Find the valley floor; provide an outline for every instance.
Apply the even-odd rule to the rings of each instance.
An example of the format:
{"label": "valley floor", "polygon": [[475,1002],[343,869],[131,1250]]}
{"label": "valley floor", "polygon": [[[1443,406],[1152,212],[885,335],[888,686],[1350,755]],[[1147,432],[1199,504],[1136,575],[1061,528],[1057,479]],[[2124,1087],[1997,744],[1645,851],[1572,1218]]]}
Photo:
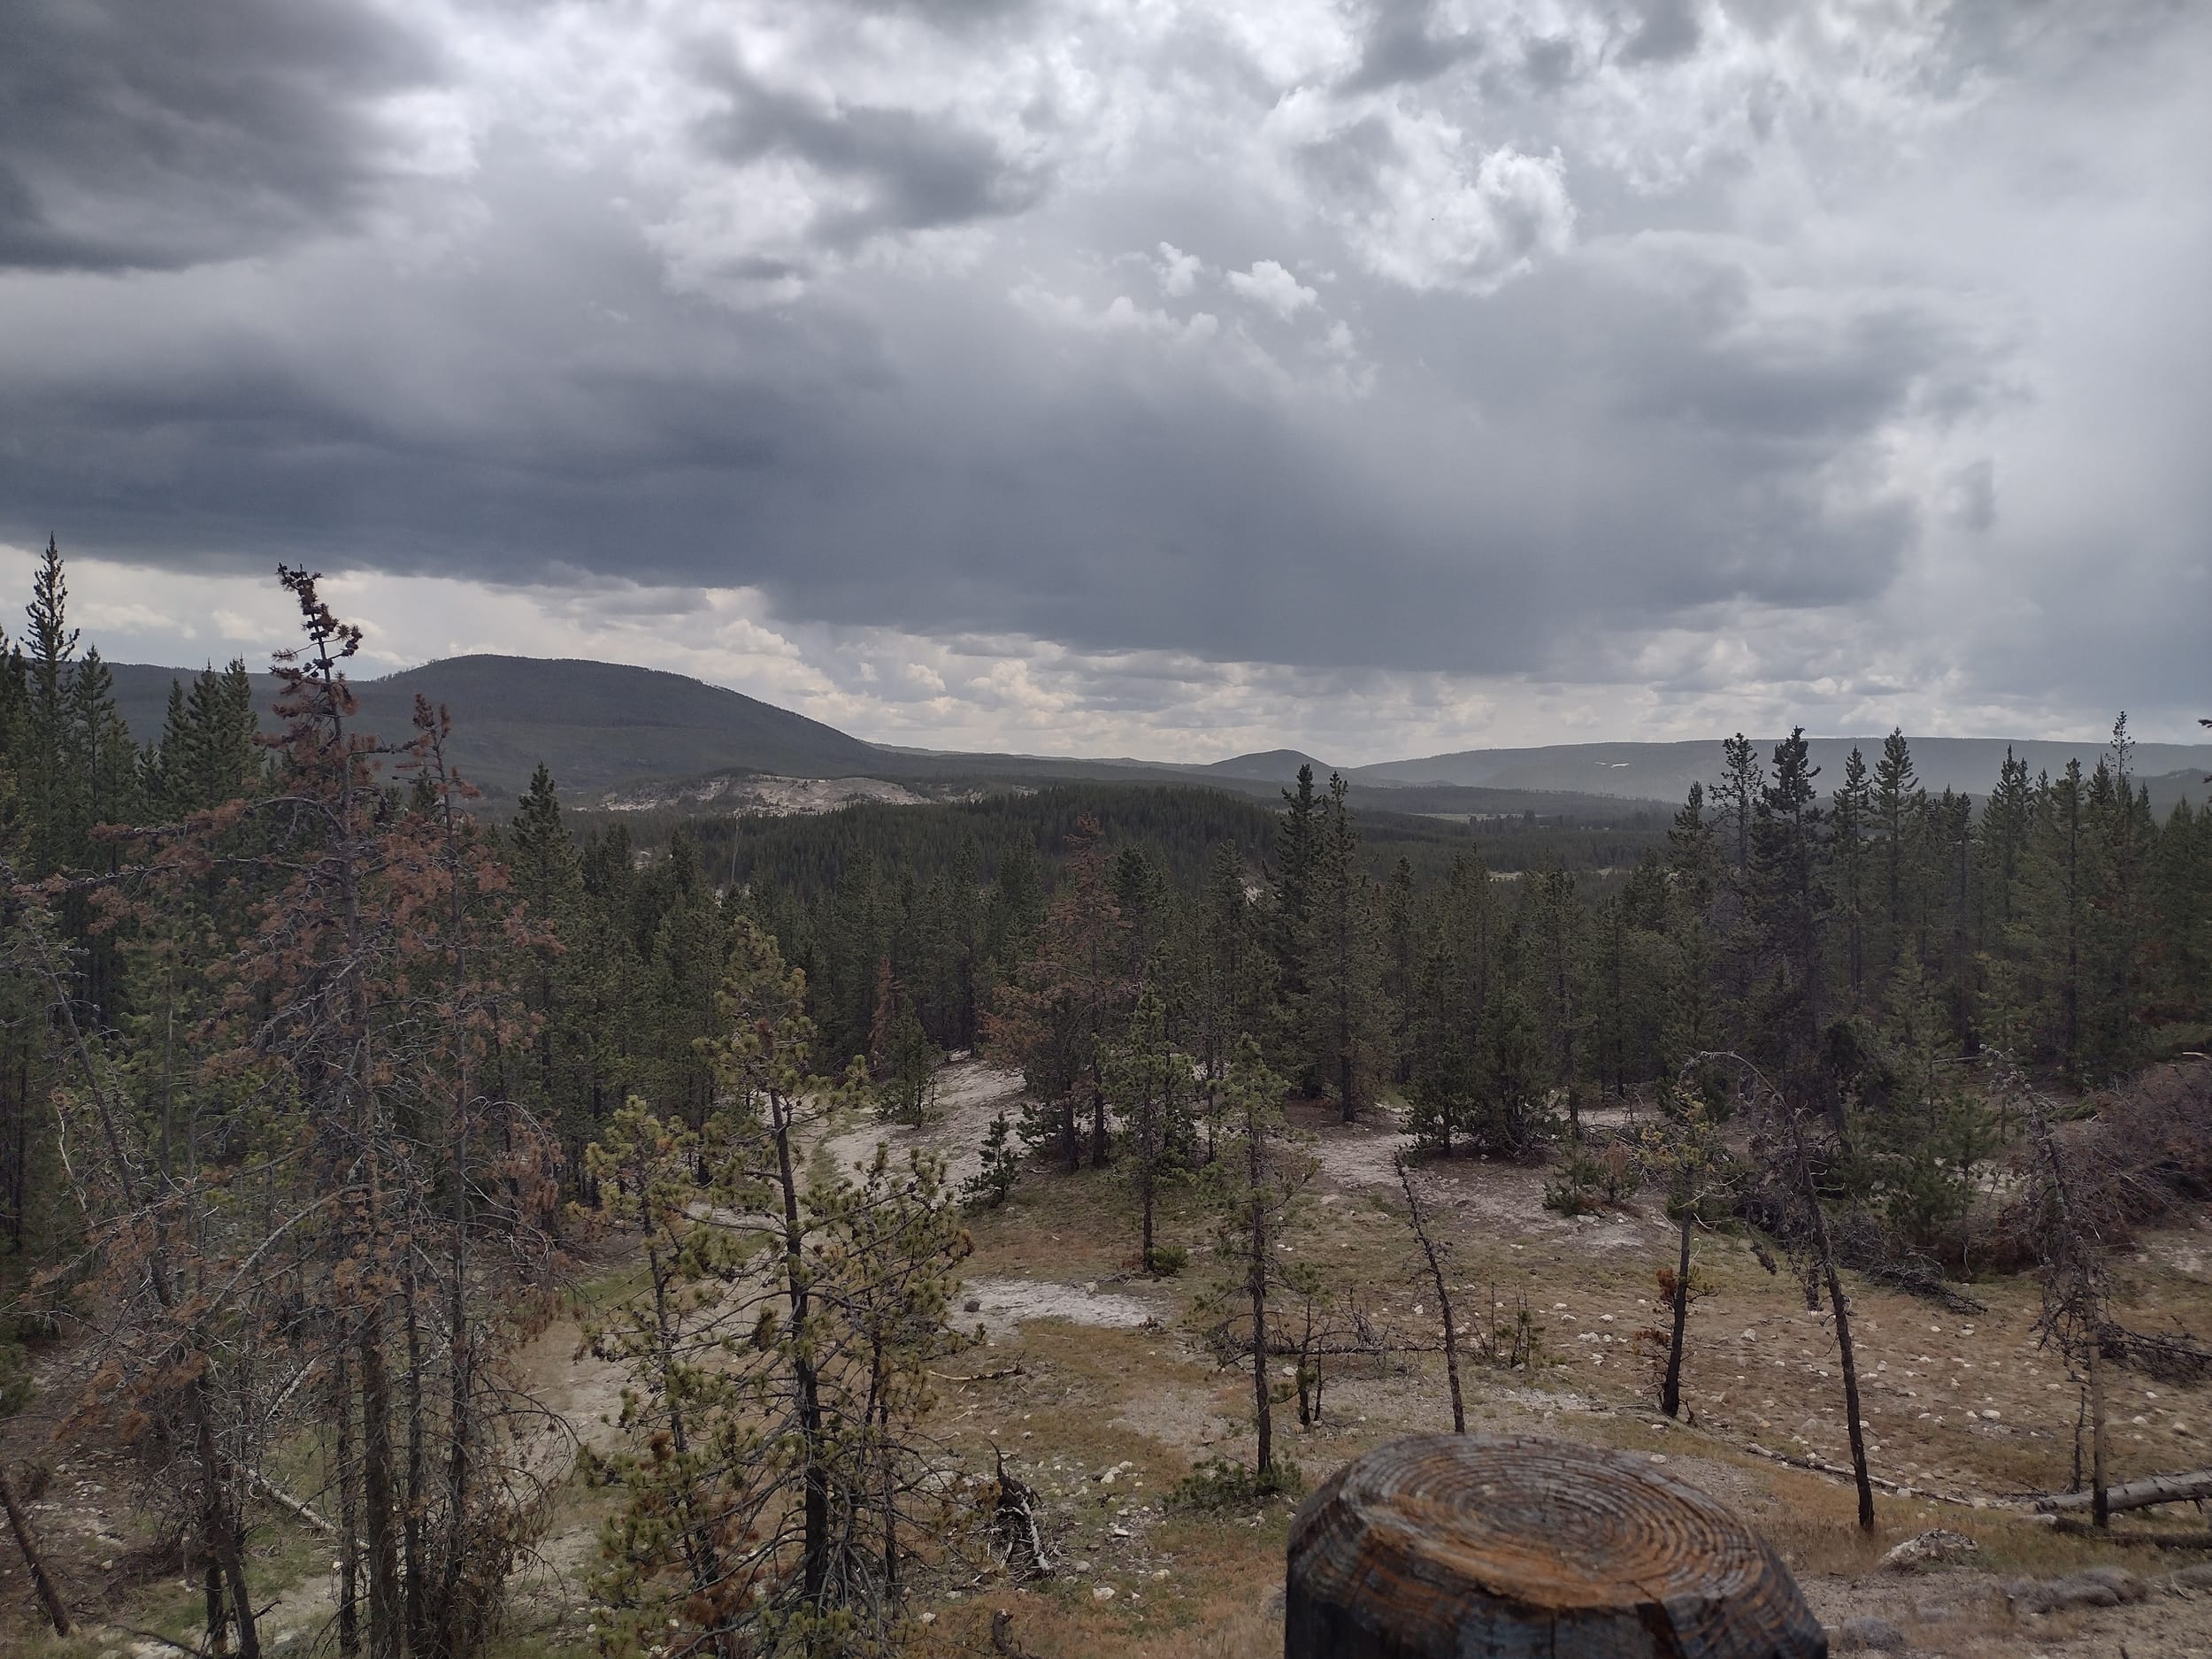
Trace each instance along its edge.
{"label": "valley floor", "polygon": [[[1693,1312],[1683,1423],[1658,1417],[1639,1332],[1658,1321],[1654,1270],[1671,1261],[1672,1233],[1651,1205],[1572,1220],[1542,1208],[1542,1171],[1473,1161],[1431,1164],[1416,1175],[1457,1251],[1453,1274],[1463,1321],[1528,1304],[1541,1333],[1526,1369],[1466,1368],[1470,1429],[1567,1435],[1637,1453],[1737,1509],[1782,1552],[1824,1623],[1886,1620],[1853,1630],[1953,1655],[2212,1654],[2212,1588],[2154,1587],[2139,1601],[2035,1615],[2006,1586],[2108,1562],[2149,1580],[2201,1557],[2062,1538],[2031,1515],[2032,1495],[2068,1486],[2079,1398],[2061,1362],[2035,1344],[2035,1285],[2006,1278],[1971,1286],[1988,1310],[1964,1317],[1862,1280],[1850,1285],[1874,1470],[1887,1481],[1874,1540],[1857,1533],[1848,1484],[1785,1461],[1847,1462],[1832,1332],[1739,1237],[1701,1237],[1698,1271],[1713,1287]],[[915,1655],[988,1653],[992,1611],[1010,1610],[1016,1642],[1040,1659],[1105,1655],[1246,1659],[1279,1653],[1281,1567],[1288,1506],[1194,1512],[1163,1502],[1200,1459],[1250,1459],[1249,1375],[1218,1368],[1193,1334],[1192,1305],[1208,1271],[1203,1222],[1187,1193],[1172,1207],[1164,1235],[1193,1251],[1181,1279],[1139,1276],[1131,1196],[1110,1171],[1027,1177],[1005,1208],[977,1217],[961,1320],[983,1331],[978,1347],[944,1366],[935,1429],[979,1469],[997,1452],[1041,1494],[1055,1574],[1021,1587],[987,1578],[943,1590],[922,1605]],[[0,1455],[55,1471],[32,1508],[73,1601],[101,1620],[67,1645],[42,1639],[22,1563],[0,1542],[0,1648],[88,1655],[167,1652],[154,1632],[190,1639],[191,1594],[151,1553],[119,1453],[51,1438],[71,1395],[69,1354],[49,1354],[35,1408],[0,1427]],[[1360,1295],[1371,1317],[1403,1337],[1432,1341],[1437,1315],[1396,1203],[1394,1125],[1340,1125],[1302,1112],[1324,1170],[1288,1248]],[[1385,1439],[1450,1425],[1440,1360],[1419,1352],[1388,1360],[1347,1359],[1325,1373],[1320,1422],[1301,1430],[1294,1404],[1278,1409],[1278,1445],[1312,1480]],[[574,1488],[518,1589],[504,1648],[518,1655],[591,1652],[587,1598],[600,1496]],[[2120,1374],[2113,1398],[2115,1479],[2212,1464],[2212,1386],[2175,1387]],[[2212,1331],[2212,1230],[2194,1223],[2148,1234],[2115,1270],[2129,1325]],[[824,1143],[832,1156],[864,1157],[878,1141],[936,1146],[968,1161],[994,1113],[1018,1106],[1014,1079],[968,1061],[941,1075],[938,1123],[925,1131],[843,1127]],[[621,1379],[580,1349],[572,1318],[541,1335],[525,1357],[530,1382],[586,1442],[609,1440]],[[328,1613],[326,1544],[273,1514],[259,1577],[279,1586],[269,1636],[305,1640]],[[1876,1565],[1890,1545],[1936,1526],[1977,1540],[1971,1565],[1901,1576]],[[624,1271],[611,1257],[594,1266],[603,1293]],[[546,1457],[571,1455],[567,1436],[549,1434]]]}

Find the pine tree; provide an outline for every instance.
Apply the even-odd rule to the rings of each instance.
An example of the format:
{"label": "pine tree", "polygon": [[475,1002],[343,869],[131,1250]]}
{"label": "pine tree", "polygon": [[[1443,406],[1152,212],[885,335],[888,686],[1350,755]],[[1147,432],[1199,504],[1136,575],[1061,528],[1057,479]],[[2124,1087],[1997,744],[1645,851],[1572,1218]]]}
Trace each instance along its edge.
{"label": "pine tree", "polygon": [[1275,962],[1276,1025],[1273,1048],[1296,1073],[1293,1081],[1317,1089],[1324,1081],[1313,1066],[1316,1049],[1302,1027],[1308,1000],[1308,956],[1310,946],[1312,898],[1321,852],[1322,803],[1316,792],[1311,764],[1301,764],[1294,791],[1285,790],[1277,827],[1275,878],[1269,941]]}
{"label": "pine tree", "polygon": [[1554,1097],[1567,1105],[1571,1135],[1578,1140],[1584,1044],[1591,1014],[1585,986],[1588,918],[1572,874],[1555,863],[1534,875],[1527,888],[1526,921],[1531,954],[1526,981],[1529,1001],[1549,1039],[1548,1085]]}
{"label": "pine tree", "polygon": [[1882,755],[1875,768],[1871,800],[1872,821],[1881,841],[1880,863],[1885,895],[1878,957],[1883,976],[1893,971],[1908,946],[1911,868],[1910,835],[1925,795],[1919,789],[1909,745],[1901,730],[1895,727],[1885,741]]}
{"label": "pine tree", "polygon": [[1817,1092],[1815,1075],[1826,1010],[1824,973],[1825,905],[1817,878],[1823,842],[1823,817],[1813,786],[1818,770],[1811,766],[1801,727],[1774,749],[1772,779],[1761,791],[1755,810],[1749,912],[1756,928],[1768,972],[1754,1018],[1765,1055],[1794,1089],[1811,1094]]}
{"label": "pine tree", "polygon": [[1271,958],[1265,949],[1262,921],[1248,892],[1243,861],[1233,843],[1221,842],[1215,847],[1203,889],[1189,914],[1188,935],[1182,950],[1190,1032],[1204,1098],[1201,1111],[1207,1133],[1207,1161],[1211,1163],[1217,1139],[1222,1088],[1230,1062],[1243,1037],[1261,1033],[1270,1010]]}
{"label": "pine tree", "polygon": [[1720,1009],[1716,1006],[1716,976],[1718,956],[1714,933],[1714,912],[1720,888],[1720,856],[1717,835],[1705,813],[1703,787],[1694,781],[1668,832],[1667,856],[1670,879],[1669,931],[1673,945],[1667,1028],[1668,1075],[1678,1070],[1687,1056],[1717,1048],[1723,1040]]}
{"label": "pine tree", "polygon": [[1194,1064],[1171,1041],[1164,1006],[1156,989],[1140,991],[1128,1026],[1108,1056],[1108,1089],[1123,1127],[1125,1175],[1139,1198],[1141,1247],[1138,1259],[1147,1272],[1161,1272],[1172,1258],[1158,1248],[1155,1227],[1161,1191],[1180,1166],[1179,1148],[1189,1145],[1188,1118]]}
{"label": "pine tree", "polygon": [[1232,1063],[1225,1086],[1229,1130],[1215,1190],[1217,1256],[1224,1271],[1201,1308],[1218,1318],[1231,1351],[1238,1352],[1251,1369],[1256,1445],[1252,1482],[1260,1492],[1290,1489],[1295,1476],[1274,1456],[1272,1416],[1275,1396],[1268,1363],[1279,1340],[1271,1308],[1271,1294],[1282,1286],[1286,1271],[1277,1245],[1317,1166],[1288,1131],[1281,1109],[1286,1083],[1267,1067],[1255,1041],[1245,1039]]}
{"label": "pine tree", "polygon": [[1483,1085],[1486,1017],[1494,990],[1502,925],[1492,881],[1478,854],[1457,856],[1435,901],[1435,920],[1425,943],[1409,1015],[1409,1130],[1423,1151],[1451,1155],[1463,1131],[1475,1140]]}
{"label": "pine tree", "polygon": [[1764,782],[1763,772],[1751,741],[1740,732],[1724,741],[1724,774],[1710,793],[1724,817],[1724,831],[1732,845],[1732,868],[1740,873],[1747,871],[1750,862],[1753,823],[1756,803]]}
{"label": "pine tree", "polygon": [[1389,1016],[1388,1051],[1392,1080],[1403,1085],[1410,1075],[1410,1025],[1419,944],[1416,916],[1417,902],[1413,868],[1409,858],[1402,855],[1393,868],[1383,898],[1381,1001]]}
{"label": "pine tree", "polygon": [[1846,761],[1843,782],[1832,795],[1832,906],[1840,933],[1843,984],[1847,987],[1850,1008],[1855,1011],[1863,1006],[1867,990],[1867,922],[1870,905],[1868,836],[1874,807],[1868,772],[1861,751],[1855,746]]}
{"label": "pine tree", "polygon": [[1372,1099],[1376,1080],[1386,1067],[1388,1019],[1381,993],[1382,957],[1368,879],[1360,864],[1358,832],[1348,802],[1348,785],[1334,774],[1321,805],[1306,914],[1303,1019],[1310,1044],[1310,1069],[1333,1096],[1342,1121],[1349,1124]]}
{"label": "pine tree", "polygon": [[1051,1141],[1064,1168],[1071,1172],[1082,1165],[1084,1139],[1079,1120],[1087,1107],[1091,1163],[1099,1167],[1109,1162],[1105,1048],[1124,1018],[1127,995],[1125,928],[1110,891],[1108,860],[1094,821],[1086,819],[1072,838],[1067,868],[1030,954],[1021,961],[1011,981],[999,987],[986,1023],[986,1042],[1007,1064],[1019,1069],[1043,1119],[1032,1125],[1033,1141]]}

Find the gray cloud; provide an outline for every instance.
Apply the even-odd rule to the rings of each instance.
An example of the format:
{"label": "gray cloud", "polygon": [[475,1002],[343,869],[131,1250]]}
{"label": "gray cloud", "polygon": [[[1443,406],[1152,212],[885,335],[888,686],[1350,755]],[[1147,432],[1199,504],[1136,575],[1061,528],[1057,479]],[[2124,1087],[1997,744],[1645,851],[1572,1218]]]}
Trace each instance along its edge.
{"label": "gray cloud", "polygon": [[1435,18],[1436,0],[1378,0],[1356,67],[1340,88],[1347,93],[1371,92],[1398,84],[1418,84],[1432,80],[1483,51],[1483,39],[1475,32],[1438,34]]}
{"label": "gray cloud", "polygon": [[[1924,673],[1983,695],[2108,696],[2110,673],[2182,662],[2186,630],[2128,614],[2117,574],[2150,592],[2203,565],[2204,484],[2182,434],[2212,419],[2201,290],[2208,208],[2179,188],[2174,162],[2211,123],[2186,90],[2212,33],[2180,14],[2099,48],[2102,71],[1955,12],[1927,23],[1929,50],[1991,64],[1970,100],[1907,50],[1878,85],[1863,40],[1829,42],[1787,9],[1590,6],[1486,21],[1486,49],[1436,0],[1348,17],[1328,4],[1254,21],[1198,6],[1071,19],[1053,4],[775,7],[733,0],[638,41],[612,11],[461,6],[416,39],[365,19],[252,51],[223,35],[172,46],[179,64],[240,56],[234,142],[188,196],[153,128],[1,152],[0,224],[76,248],[0,275],[0,541],[64,544],[188,569],[263,570],[278,557],[517,585],[757,589],[792,626],[1018,641],[1181,665],[1065,673],[1102,718],[1204,677],[1189,664],[1295,664],[1268,681],[1371,695],[1374,671],[1624,680],[1703,698],[1732,674],[1848,687]],[[434,83],[470,114],[466,165],[432,181],[395,169],[380,98]],[[1230,279],[1267,264],[1314,299],[1268,311]],[[37,40],[67,77],[92,75],[53,12]],[[2046,181],[2056,176],[2082,229],[2053,235]],[[1191,261],[1172,288],[1156,274],[1164,242]],[[2102,588],[2081,572],[2103,524]],[[2036,608],[1977,606],[2006,584]],[[288,173],[256,147],[289,134]]]}
{"label": "gray cloud", "polygon": [[349,0],[305,6],[292,0],[212,0],[189,5],[139,5],[122,0],[13,0],[0,50],[0,268],[162,269],[266,251],[357,218],[387,175],[391,137],[374,115],[376,99],[432,81],[438,72],[437,50],[380,10]]}
{"label": "gray cloud", "polygon": [[765,86],[733,57],[718,56],[703,76],[729,99],[727,110],[699,121],[695,133],[705,152],[722,161],[740,165],[788,156],[862,188],[863,201],[821,212],[811,227],[811,239],[823,248],[846,252],[885,234],[930,229],[1019,214],[1038,202],[1050,184],[1049,171],[1008,155],[990,134],[910,109],[832,104]]}
{"label": "gray cloud", "polygon": [[1631,65],[1671,62],[1694,53],[1704,35],[1699,20],[1697,0],[1640,0],[1634,28],[1621,50],[1621,62]]}

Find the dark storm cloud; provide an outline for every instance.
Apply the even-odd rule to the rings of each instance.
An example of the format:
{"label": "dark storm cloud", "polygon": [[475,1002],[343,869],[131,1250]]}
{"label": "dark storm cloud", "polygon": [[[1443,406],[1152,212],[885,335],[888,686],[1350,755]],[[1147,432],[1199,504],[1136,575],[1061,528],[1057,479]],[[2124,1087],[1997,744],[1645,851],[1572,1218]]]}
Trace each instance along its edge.
{"label": "dark storm cloud", "polygon": [[1020,213],[1036,203],[1050,185],[1049,170],[1008,157],[990,134],[906,109],[831,104],[767,87],[733,59],[722,56],[704,70],[705,78],[729,97],[728,110],[698,123],[696,136],[707,154],[739,165],[775,155],[794,157],[865,190],[865,204],[822,213],[814,227],[814,240],[822,247],[843,252],[887,233],[932,229]]}
{"label": "dark storm cloud", "polygon": [[346,0],[193,0],[193,4],[137,4],[133,0],[12,0],[0,24],[0,267],[84,269],[171,268],[264,251],[357,218],[385,175],[390,140],[370,109],[373,99],[432,81],[437,53],[378,10]]}
{"label": "dark storm cloud", "polygon": [[[1104,651],[1139,644],[1218,659],[1493,670],[1538,667],[1560,619],[1659,615],[1740,596],[1775,605],[1844,603],[1880,591],[1916,532],[1912,508],[1893,499],[1831,500],[1828,472],[1972,347],[1939,323],[1846,316],[1762,334],[1759,290],[1739,272],[1695,267],[1659,282],[1595,267],[1506,294],[1494,309],[1398,303],[1370,316],[1384,351],[1421,342],[1440,366],[1479,362],[1494,434],[1471,448],[1441,442],[1437,408],[1263,407],[1194,363],[1129,380],[1100,372],[1137,347],[1102,339],[1052,374],[1061,346],[968,297],[933,306],[928,352],[773,313],[722,314],[660,293],[649,270],[614,262],[539,288],[520,314],[509,296],[531,250],[514,247],[511,265],[448,273],[431,297],[452,322],[447,376],[407,393],[364,385],[363,366],[406,352],[401,338],[356,338],[343,357],[319,362],[247,341],[160,373],[77,379],[36,390],[42,419],[0,451],[0,538],[28,543],[58,523],[90,544],[166,560],[221,549],[242,566],[365,552],[378,567],[526,583],[586,572],[679,585],[761,587],[788,616],[937,633],[1013,633]],[[630,320],[560,331],[590,296]],[[356,303],[338,291],[316,309],[342,315]]]}
{"label": "dark storm cloud", "polygon": [[[781,618],[1242,662],[1502,673],[1620,660],[1651,630],[1705,628],[1731,608],[1813,618],[1844,649],[1932,560],[2076,557],[2020,540],[2037,487],[2077,464],[2079,494],[2122,514],[2147,572],[2183,566],[2201,495],[2166,434],[2200,430],[2201,327],[2167,227],[2198,207],[2183,193],[2108,221],[2116,241],[2051,234],[2034,189],[2054,152],[2118,201],[2166,164],[2122,91],[2072,78],[2061,111],[2034,81],[1935,106],[1950,78],[1911,62],[1887,82],[1871,35],[1832,47],[1796,9],[1613,1],[1490,21],[1481,50],[1430,4],[1066,12],[1054,5],[670,0],[666,35],[634,42],[618,8],[457,6],[451,61],[501,67],[479,111],[463,187],[398,186],[409,236],[364,220],[389,170],[375,97],[439,73],[437,58],[373,15],[268,4],[268,49],[163,35],[175,65],[98,66],[51,5],[35,13],[54,76],[0,66],[19,127],[22,87],[65,81],[125,124],[109,150],[85,120],[0,150],[0,218],[22,271],[0,278],[0,541],[257,572],[280,557],[526,583],[762,588]],[[2050,341],[2087,317],[2109,332],[2076,351],[2125,395],[2024,460],[2011,422],[2050,419]],[[171,265],[275,249],[270,258],[111,279],[52,270],[65,241],[77,260]],[[195,150],[142,111],[219,107]],[[1929,652],[1951,649],[1949,611],[1909,623]],[[1931,31],[1942,52],[1971,51],[1971,19]],[[2033,68],[2057,49],[1993,50]]]}
{"label": "dark storm cloud", "polygon": [[1347,93],[1369,92],[1400,84],[1416,85],[1432,80],[1483,50],[1483,42],[1477,33],[1440,34],[1436,31],[1435,0],[1379,0],[1368,27],[1358,66],[1340,86]]}

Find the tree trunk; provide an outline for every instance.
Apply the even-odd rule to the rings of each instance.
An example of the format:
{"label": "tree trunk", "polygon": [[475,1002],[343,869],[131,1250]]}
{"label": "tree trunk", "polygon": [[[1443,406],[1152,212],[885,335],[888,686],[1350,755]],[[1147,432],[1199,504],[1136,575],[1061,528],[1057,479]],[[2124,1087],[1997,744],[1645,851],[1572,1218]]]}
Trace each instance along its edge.
{"label": "tree trunk", "polygon": [[[803,1341],[794,1340],[792,1362],[802,1442],[803,1483],[802,1594],[809,1609],[820,1609],[827,1585],[829,1547],[829,1492],[823,1455],[824,1427],[818,1379],[813,1364],[803,1356]],[[810,1316],[810,1300],[803,1258],[804,1240],[798,1208],[798,1190],[791,1147],[789,1102],[772,1093],[770,1102],[783,1208],[786,1284],[795,1340]]]}
{"label": "tree trunk", "polygon": [[[2202,1502],[2212,1498],[2212,1469],[2192,1472],[2151,1477],[2108,1489],[2104,1494],[2108,1513],[2171,1502]],[[2034,1508],[2046,1513],[2092,1506],[2095,1497],[2092,1492],[2076,1492],[2038,1498]]]}
{"label": "tree trunk", "polygon": [[1094,1084],[1092,1092],[1091,1164],[1093,1168],[1105,1168],[1110,1161],[1110,1148],[1108,1135],[1106,1095],[1103,1088]]}
{"label": "tree trunk", "polygon": [[1694,1209],[1686,1208],[1680,1222],[1678,1257],[1672,1297],[1671,1340],[1660,1403],[1663,1413],[1669,1417],[1678,1417],[1680,1409],[1680,1382],[1686,1330]]}
{"label": "tree trunk", "polygon": [[1252,1327],[1251,1343],[1257,1438],[1256,1472],[1263,1479],[1271,1469],[1271,1413],[1267,1369],[1268,1348],[1266,1324],[1267,1219],[1263,1184],[1263,1149],[1256,1125],[1248,1126],[1248,1174],[1250,1199],[1251,1254],[1248,1267],[1248,1285]]}
{"label": "tree trunk", "polygon": [[1836,1271],[1824,1224],[1820,1236],[1822,1262],[1835,1322],[1839,1351],[1839,1364],[1845,1386],[1847,1432],[1858,1500],[1858,1524],[1862,1531],[1871,1534],[1876,1525],[1872,1488],[1865,1447],[1861,1404],[1847,1302]]}
{"label": "tree trunk", "polygon": [[352,1659],[359,1651],[358,1616],[359,1594],[358,1471],[354,1452],[352,1392],[343,1340],[334,1345],[331,1385],[339,1510],[340,1561],[336,1617],[338,1647],[342,1659]]}
{"label": "tree trunk", "polygon": [[69,1613],[48,1570],[28,1515],[21,1506],[4,1467],[0,1465],[0,1508],[4,1508],[14,1539],[31,1574],[38,1598],[58,1637],[67,1638],[73,1632]]}
{"label": "tree trunk", "polygon": [[368,1637],[372,1659],[396,1659],[403,1647],[399,1531],[395,1523],[398,1504],[394,1476],[393,1406],[390,1382],[381,1346],[382,1318],[373,1310],[361,1318],[356,1346],[359,1371],[362,1419],[363,1517],[369,1577]]}
{"label": "tree trunk", "polygon": [[1534,1437],[1426,1435],[1396,1440],[1367,1454],[1332,1476],[1299,1509],[1287,1543],[1285,1659],[1456,1659],[1457,1655],[1603,1655],[1612,1659],[1810,1659],[1827,1651],[1822,1630],[1780,1560],[1739,1517],[1703,1494],[1617,1451]]}
{"label": "tree trunk", "polygon": [[1423,1250],[1443,1322],[1443,1345],[1455,1432],[1465,1433],[1465,1417],[1456,1348],[1457,1327],[1442,1262],[1413,1187],[1407,1162],[1401,1154],[1395,1164],[1409,1206],[1409,1214],[1417,1242]]}
{"label": "tree trunk", "polygon": [[2093,1331],[2087,1345],[2087,1359],[2091,1424],[2093,1514],[2095,1525],[2101,1530],[2108,1527],[2110,1509],[2108,1480],[2106,1406],[2099,1337]]}

